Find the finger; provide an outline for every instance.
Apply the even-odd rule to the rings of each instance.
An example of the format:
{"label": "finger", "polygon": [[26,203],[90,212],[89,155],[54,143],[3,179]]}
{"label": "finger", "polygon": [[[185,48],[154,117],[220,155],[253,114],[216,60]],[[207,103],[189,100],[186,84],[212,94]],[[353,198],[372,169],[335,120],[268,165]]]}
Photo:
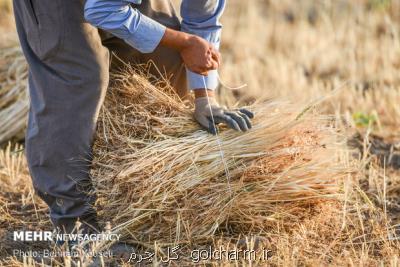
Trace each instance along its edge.
{"label": "finger", "polygon": [[211,60],[211,68],[210,66],[209,70],[214,70],[218,69],[219,65],[215,60]]}
{"label": "finger", "polygon": [[218,134],[217,133],[217,129],[216,124],[213,123],[212,120],[209,120],[209,125],[207,131],[208,129],[208,132],[214,135]]}
{"label": "finger", "polygon": [[238,110],[241,111],[239,112],[246,114],[248,118],[249,117],[251,119],[255,118],[254,117],[254,113],[244,108],[242,108]]}
{"label": "finger", "polygon": [[198,66],[194,72],[201,75],[206,76],[208,75],[208,69],[203,67]]}
{"label": "finger", "polygon": [[210,69],[211,68],[213,63],[212,64],[213,60],[211,56],[209,57],[208,57],[205,59],[204,66],[202,66],[206,69]]}
{"label": "finger", "polygon": [[210,133],[214,135],[216,135],[217,131],[216,125],[212,122],[212,120],[207,117],[203,115],[196,115],[195,113],[195,118],[200,125],[204,128]]}
{"label": "finger", "polygon": [[213,48],[212,51],[212,59],[216,61],[218,64],[219,66],[221,63],[221,58],[220,54],[217,50]]}
{"label": "finger", "polygon": [[218,116],[214,117],[214,120],[216,123],[219,122],[225,123],[228,127],[237,131],[241,131],[241,129],[237,122],[229,116],[227,115],[221,115],[223,116]]}
{"label": "finger", "polygon": [[202,127],[207,128],[209,127],[209,119],[205,116],[201,114],[196,114],[195,112],[194,116],[196,120]]}
{"label": "finger", "polygon": [[239,111],[236,113],[239,114],[246,122],[246,124],[249,130],[250,129],[252,128],[252,125],[249,117],[245,114]]}
{"label": "finger", "polygon": [[242,131],[247,131],[248,129],[246,121],[244,118],[235,112],[226,112],[224,113],[234,119],[239,126]]}
{"label": "finger", "polygon": [[201,67],[198,65],[196,66],[192,66],[190,67],[186,66],[186,68],[187,68],[191,71],[197,74],[204,75],[202,76],[207,76],[208,74],[208,69],[203,67]]}
{"label": "finger", "polygon": [[224,115],[222,114],[223,115],[214,116],[214,124],[218,125],[220,123],[226,123],[225,118],[224,120]]}
{"label": "finger", "polygon": [[207,70],[211,70],[215,69],[215,65],[217,64],[215,60],[211,59],[213,58],[212,57],[208,58],[204,65],[204,68]]}
{"label": "finger", "polygon": [[196,73],[204,76],[208,76],[208,71],[203,70],[199,70],[197,71],[196,72]]}

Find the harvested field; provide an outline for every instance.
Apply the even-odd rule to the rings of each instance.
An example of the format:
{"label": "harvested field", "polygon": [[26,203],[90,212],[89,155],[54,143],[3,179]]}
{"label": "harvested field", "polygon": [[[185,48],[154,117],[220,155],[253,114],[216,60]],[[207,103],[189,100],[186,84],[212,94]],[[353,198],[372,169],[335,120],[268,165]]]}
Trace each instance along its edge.
{"label": "harvested field", "polygon": [[161,91],[153,86],[140,76],[124,74],[116,77],[106,101],[98,131],[98,139],[95,145],[95,157],[93,173],[101,206],[109,206],[104,215],[117,222],[130,224],[129,231],[137,240],[153,242],[194,242],[198,239],[208,238],[221,231],[240,234],[265,232],[279,218],[292,225],[292,220],[305,207],[310,208],[315,201],[339,198],[341,180],[349,170],[340,163],[340,150],[335,145],[339,140],[326,117],[305,115],[301,118],[302,109],[287,103],[279,102],[262,103],[251,107],[257,115],[254,128],[249,132],[241,135],[232,130],[224,130],[214,138],[198,128],[189,110],[171,91],[168,95],[168,88]]}
{"label": "harvested field", "polygon": [[[152,261],[142,262],[142,266],[166,266],[165,260],[170,249],[179,245],[178,259],[168,262],[172,266],[325,266],[398,266],[400,262],[400,175],[399,171],[400,81],[400,2],[367,0],[355,1],[272,1],[256,0],[250,3],[230,0],[223,20],[225,26],[221,49],[223,61],[220,71],[222,83],[234,87],[247,83],[247,88],[232,91],[222,86],[218,92],[219,101],[229,106],[247,105],[256,115],[252,131],[240,134],[222,127],[219,136],[210,136],[193,121],[191,102],[179,100],[166,83],[150,84],[146,78],[148,74],[141,69],[127,67],[124,73],[114,74],[99,120],[94,151],[92,175],[98,199],[96,203],[103,227],[110,223],[112,233],[122,233],[124,240],[138,247],[138,254],[154,253]],[[41,266],[30,256],[16,256],[14,250],[24,251],[45,249],[49,244],[12,241],[12,232],[18,230],[51,230],[46,207],[34,194],[23,152],[23,134],[27,109],[26,79],[27,69],[19,48],[15,44],[15,33],[12,25],[9,5],[0,3],[7,16],[0,16],[0,83],[0,142],[3,148],[0,154],[0,266]],[[249,260],[242,256],[235,260],[208,258],[201,261],[192,253],[210,249],[214,251],[223,250],[228,251],[253,250],[266,257]],[[70,258],[54,258],[50,265],[71,266]],[[110,244],[102,242],[92,249],[96,251]]]}

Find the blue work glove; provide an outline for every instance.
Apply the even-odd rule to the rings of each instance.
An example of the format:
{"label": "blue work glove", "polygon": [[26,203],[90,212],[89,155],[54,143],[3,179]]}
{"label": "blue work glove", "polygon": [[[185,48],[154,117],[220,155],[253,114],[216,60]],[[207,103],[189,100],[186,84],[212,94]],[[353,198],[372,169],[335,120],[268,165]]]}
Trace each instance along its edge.
{"label": "blue work glove", "polygon": [[[219,105],[214,97],[200,97],[195,99],[195,107],[194,116],[197,121],[212,134],[216,134],[217,132],[216,125],[220,123],[226,124],[230,128],[235,130],[244,132],[248,130],[252,127],[250,119],[254,118],[254,114],[250,111],[244,108],[235,110],[230,110]],[[214,120],[214,124],[211,115],[212,113]]]}

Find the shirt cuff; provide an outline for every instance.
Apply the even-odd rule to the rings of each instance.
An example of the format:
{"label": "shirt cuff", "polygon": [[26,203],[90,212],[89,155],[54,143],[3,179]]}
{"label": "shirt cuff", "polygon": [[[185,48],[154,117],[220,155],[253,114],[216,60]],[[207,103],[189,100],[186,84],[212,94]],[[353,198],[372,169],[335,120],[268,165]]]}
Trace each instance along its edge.
{"label": "shirt cuff", "polygon": [[[191,71],[186,68],[186,72],[187,76],[188,86],[190,90],[204,88],[204,84],[203,77],[204,77],[207,89],[214,90],[217,88],[219,83],[218,78],[218,74],[217,70],[212,70],[208,72],[208,76],[204,76]],[[215,32],[203,31],[195,30],[197,31],[191,31],[191,33],[203,38],[212,44],[218,51],[220,44],[220,31]]]}
{"label": "shirt cuff", "polygon": [[206,40],[210,43],[218,50],[220,46],[220,42],[221,30],[214,31],[212,32],[205,30],[199,30],[187,29],[182,26],[182,31],[201,37]]}
{"label": "shirt cuff", "polygon": [[208,72],[208,76],[204,76],[193,72],[187,69],[186,72],[187,76],[188,86],[190,90],[197,89],[204,89],[206,85],[206,89],[214,90],[217,88],[218,84],[218,74],[217,70],[212,70]]}
{"label": "shirt cuff", "polygon": [[138,12],[139,17],[140,15],[139,23],[135,32],[128,37],[125,41],[132,46],[138,50],[142,53],[150,53],[154,51],[159,44],[165,32],[166,28],[165,26],[150,18]]}

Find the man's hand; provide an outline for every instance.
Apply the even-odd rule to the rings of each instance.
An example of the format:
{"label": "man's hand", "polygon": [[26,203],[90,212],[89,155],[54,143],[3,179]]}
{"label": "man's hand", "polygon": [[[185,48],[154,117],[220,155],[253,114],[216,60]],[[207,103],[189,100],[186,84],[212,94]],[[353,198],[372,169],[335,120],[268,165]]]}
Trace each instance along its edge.
{"label": "man's hand", "polygon": [[187,68],[192,71],[199,74],[206,75],[209,70],[213,70],[218,68],[220,64],[220,55],[218,51],[208,42],[202,38],[197,36],[191,35],[188,41],[185,45],[180,51],[181,56]]}
{"label": "man's hand", "polygon": [[200,97],[196,97],[195,102],[195,107],[194,116],[197,121],[212,134],[217,134],[216,124],[222,123],[226,124],[230,128],[244,132],[248,130],[252,127],[250,119],[254,118],[254,114],[250,111],[244,108],[236,110],[229,110],[220,106],[219,105],[216,100],[213,96],[204,96]]}
{"label": "man's hand", "polygon": [[217,69],[220,64],[220,55],[218,51],[207,41],[200,37],[193,35],[173,30],[167,28],[162,39],[161,40],[160,44],[164,46],[172,48],[179,51],[184,62],[186,67],[190,70],[196,73],[206,76],[208,71]]}

